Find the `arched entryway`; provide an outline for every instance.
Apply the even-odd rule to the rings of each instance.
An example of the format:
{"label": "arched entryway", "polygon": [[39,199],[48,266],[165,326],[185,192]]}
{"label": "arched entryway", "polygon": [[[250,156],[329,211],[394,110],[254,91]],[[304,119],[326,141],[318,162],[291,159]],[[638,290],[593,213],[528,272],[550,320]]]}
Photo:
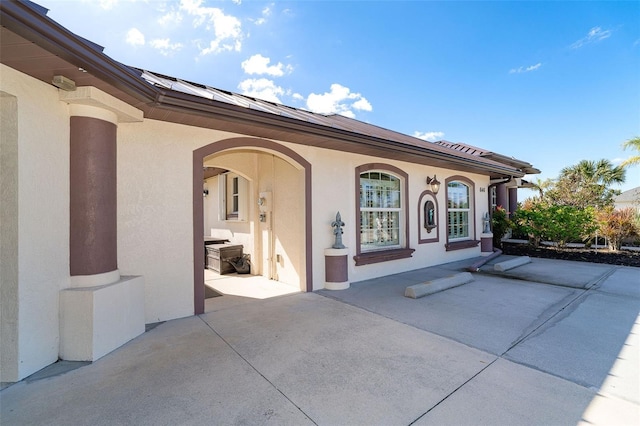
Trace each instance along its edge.
{"label": "arched entryway", "polygon": [[[303,235],[296,236],[304,251],[303,263],[304,269],[301,279],[305,279],[303,290],[312,291],[312,270],[311,189],[311,164],[296,152],[275,142],[263,139],[246,137],[228,139],[210,144],[194,151],[193,156],[193,222],[194,242],[193,246],[194,254],[194,314],[204,313],[204,248],[203,239],[205,234],[203,212],[203,198],[204,162],[218,155],[233,155],[235,152],[240,160],[240,154],[256,153],[260,156],[272,156],[274,163],[274,175],[279,164],[286,166],[291,165],[303,175],[300,191],[303,194],[292,194],[298,197],[302,195],[304,211],[295,213],[301,215]],[[275,203],[274,217],[280,213],[291,214],[291,212],[279,212],[277,203]],[[264,188],[257,187],[255,193],[260,194]],[[286,197],[288,193],[284,192],[278,197]]]}

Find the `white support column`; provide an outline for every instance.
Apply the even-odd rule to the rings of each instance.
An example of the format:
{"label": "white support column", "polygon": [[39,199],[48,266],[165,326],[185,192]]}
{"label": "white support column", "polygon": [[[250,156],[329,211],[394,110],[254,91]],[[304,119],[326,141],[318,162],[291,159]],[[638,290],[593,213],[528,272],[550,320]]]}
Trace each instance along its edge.
{"label": "white support column", "polygon": [[94,361],[139,335],[145,332],[144,298],[144,277],[122,277],[117,266],[117,126],[119,122],[129,122],[142,121],[142,112],[94,87],[81,87],[72,92],[60,92],[60,100],[69,104],[71,126],[70,139],[70,190],[71,194],[70,217],[70,288],[61,290],[59,299],[60,331],[59,357],[65,360]]}

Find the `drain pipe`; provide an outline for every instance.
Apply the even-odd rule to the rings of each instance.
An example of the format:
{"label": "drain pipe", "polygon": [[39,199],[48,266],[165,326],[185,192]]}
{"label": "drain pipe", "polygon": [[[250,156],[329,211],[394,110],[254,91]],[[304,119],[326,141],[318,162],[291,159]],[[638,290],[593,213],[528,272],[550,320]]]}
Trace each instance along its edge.
{"label": "drain pipe", "polygon": [[495,248],[494,248],[492,254],[488,256],[484,257],[467,268],[467,271],[472,272],[477,272],[481,269],[479,268],[489,261],[496,258],[501,255],[503,254],[502,250]]}

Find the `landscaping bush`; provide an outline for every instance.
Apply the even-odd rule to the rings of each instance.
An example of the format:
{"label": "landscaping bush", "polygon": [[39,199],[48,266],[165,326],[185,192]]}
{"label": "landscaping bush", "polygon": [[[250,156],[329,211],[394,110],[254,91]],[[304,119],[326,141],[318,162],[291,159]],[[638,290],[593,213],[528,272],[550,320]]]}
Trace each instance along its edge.
{"label": "landscaping bush", "polygon": [[537,248],[544,236],[546,224],[548,220],[547,215],[547,210],[542,202],[534,202],[527,200],[515,213],[514,218],[514,222],[518,225],[519,231],[528,236],[530,243]]}
{"label": "landscaping bush", "polygon": [[594,215],[594,211],[592,207],[580,208],[572,206],[551,206],[549,215],[551,218],[551,222],[547,227],[546,234],[549,239],[556,242],[559,247],[565,247],[568,242],[584,242],[592,237],[597,228]]}
{"label": "landscaping bush", "polygon": [[539,202],[526,202],[515,214],[514,222],[520,227],[521,231],[528,235],[531,243],[537,247],[542,240],[549,240],[557,243],[559,247],[565,247],[568,242],[582,242],[591,237],[597,228],[594,216],[593,209],[570,206],[553,205],[538,201]]}
{"label": "landscaping bush", "polygon": [[616,251],[621,248],[623,240],[636,237],[638,236],[640,232],[637,225],[635,209],[631,208],[627,208],[620,210],[615,210],[612,206],[598,211],[596,217],[598,225],[598,230],[601,235],[607,238],[610,249]]}
{"label": "landscaping bush", "polygon": [[506,234],[509,229],[513,226],[511,222],[508,217],[508,212],[501,206],[497,206],[493,213],[492,218],[492,223],[493,243],[494,247],[502,248],[502,239]]}

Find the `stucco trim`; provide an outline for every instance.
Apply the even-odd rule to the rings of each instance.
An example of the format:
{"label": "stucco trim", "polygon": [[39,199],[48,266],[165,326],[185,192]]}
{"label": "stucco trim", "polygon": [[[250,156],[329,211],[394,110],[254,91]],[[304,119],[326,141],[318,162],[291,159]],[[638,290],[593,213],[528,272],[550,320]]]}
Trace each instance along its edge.
{"label": "stucco trim", "polygon": [[299,165],[304,170],[305,180],[304,184],[305,192],[305,267],[306,292],[313,292],[313,280],[312,225],[312,165],[299,154],[289,148],[275,142],[266,139],[247,137],[238,137],[215,142],[193,151],[193,239],[194,261],[194,311],[196,315],[204,313],[204,233],[202,183],[204,178],[203,164],[205,157],[224,151],[242,148],[254,148],[276,152],[288,158]]}
{"label": "stucco trim", "polygon": [[[426,190],[421,193],[419,198],[417,207],[418,209],[418,243],[421,244],[430,243],[439,241],[439,231],[440,227],[439,218],[439,207],[436,195],[430,190]],[[423,224],[424,219],[423,216],[424,214],[422,210],[423,208],[423,202],[426,203],[429,199],[433,200],[435,207],[435,214],[436,222],[435,227],[431,231],[436,233],[430,238],[420,238],[422,234]]]}
{"label": "stucco trim", "polygon": [[89,106],[112,112],[116,117],[115,125],[119,122],[143,122],[143,112],[136,108],[118,99],[95,87],[89,86],[78,87],[75,91],[69,91],[59,90],[59,100],[73,106]]}

